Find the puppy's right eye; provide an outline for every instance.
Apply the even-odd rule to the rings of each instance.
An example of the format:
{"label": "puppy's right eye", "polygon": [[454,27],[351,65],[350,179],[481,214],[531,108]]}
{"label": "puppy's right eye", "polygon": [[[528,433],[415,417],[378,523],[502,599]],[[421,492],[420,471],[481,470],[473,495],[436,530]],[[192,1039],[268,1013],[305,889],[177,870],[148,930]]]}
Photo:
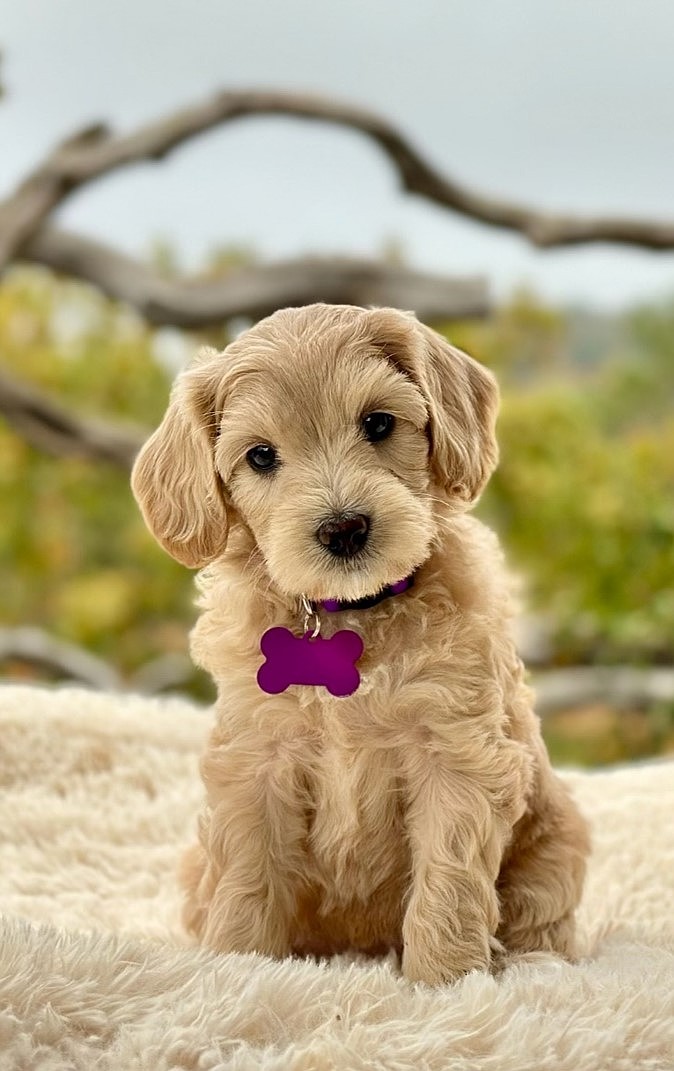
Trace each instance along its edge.
{"label": "puppy's right eye", "polygon": [[277,455],[275,449],[269,444],[263,443],[255,446],[248,450],[246,454],[246,458],[249,465],[254,471],[261,472],[269,472],[276,468],[278,463]]}
{"label": "puppy's right eye", "polygon": [[369,442],[374,443],[382,441],[390,436],[395,425],[395,417],[388,412],[374,411],[364,416],[362,420],[362,427],[365,435]]}

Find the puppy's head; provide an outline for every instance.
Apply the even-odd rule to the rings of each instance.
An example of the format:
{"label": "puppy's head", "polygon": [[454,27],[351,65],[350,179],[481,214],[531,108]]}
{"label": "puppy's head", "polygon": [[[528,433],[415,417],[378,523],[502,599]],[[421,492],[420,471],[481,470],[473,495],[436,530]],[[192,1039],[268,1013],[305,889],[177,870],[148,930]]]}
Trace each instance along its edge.
{"label": "puppy's head", "polygon": [[164,421],[140,452],[131,481],[149,527],[168,552],[188,566],[198,567],[218,558],[225,551],[228,523],[241,520],[252,532],[273,583],[286,594],[353,599],[370,595],[413,572],[428,556],[436,529],[437,499],[463,510],[475,501],[497,463],[494,429],[498,396],[492,375],[409,314],[390,309],[368,310],[350,306],[317,305],[279,311],[237,339],[221,354],[204,350],[195,365],[178,377]]}

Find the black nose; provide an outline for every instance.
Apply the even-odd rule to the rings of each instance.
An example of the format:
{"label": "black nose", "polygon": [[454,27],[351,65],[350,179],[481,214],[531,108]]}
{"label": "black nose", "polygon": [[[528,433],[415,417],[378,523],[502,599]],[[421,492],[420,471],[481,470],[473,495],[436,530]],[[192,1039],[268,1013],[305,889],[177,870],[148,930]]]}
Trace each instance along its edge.
{"label": "black nose", "polygon": [[370,518],[361,514],[337,516],[321,524],[316,533],[318,540],[329,552],[338,557],[347,558],[353,557],[360,552],[366,543],[370,526]]}

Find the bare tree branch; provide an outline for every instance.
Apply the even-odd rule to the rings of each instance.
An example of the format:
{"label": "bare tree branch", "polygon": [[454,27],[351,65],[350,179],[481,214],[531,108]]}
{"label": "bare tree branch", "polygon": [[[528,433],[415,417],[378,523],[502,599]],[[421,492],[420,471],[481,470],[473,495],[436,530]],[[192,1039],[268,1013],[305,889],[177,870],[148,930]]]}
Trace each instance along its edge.
{"label": "bare tree branch", "polygon": [[482,278],[454,278],[415,271],[410,268],[351,258],[301,258],[235,270],[218,279],[173,280],[164,278],[144,264],[102,244],[57,229],[44,228],[23,248],[20,257],[90,282],[110,297],[131,304],[150,322],[189,328],[209,326],[237,316],[260,318],[281,307],[305,305],[319,300],[337,304],[388,305],[414,309],[422,320],[435,321],[486,315],[489,308],[487,285]]}
{"label": "bare tree branch", "polygon": [[59,456],[80,456],[108,462],[129,470],[136,454],[149,433],[104,422],[76,416],[35,389],[16,380],[0,368],[0,413],[25,439],[38,448]]}
{"label": "bare tree branch", "polygon": [[588,666],[546,671],[534,677],[534,684],[536,695],[536,710],[543,717],[557,711],[600,702],[619,709],[643,709],[662,703],[674,704],[674,668],[666,667],[640,668],[625,666]]}
{"label": "bare tree branch", "polygon": [[[413,308],[423,320],[434,321],[484,315],[488,309],[487,286],[482,279],[454,279],[421,273],[406,268],[350,259],[301,259],[238,270],[218,280],[177,281],[164,279],[146,266],[103,245],[47,227],[32,239],[23,255],[29,259],[93,283],[109,296],[132,304],[150,322],[194,328],[218,323],[235,316],[258,318],[286,305],[304,305],[319,300],[340,304],[387,305]],[[111,462],[128,470],[148,432],[77,416],[32,387],[18,381],[0,368],[0,412],[33,446],[60,456],[81,456]]]}
{"label": "bare tree branch", "polygon": [[15,660],[38,666],[68,679],[73,679],[98,689],[117,691],[122,688],[122,679],[116,670],[105,661],[78,646],[56,638],[35,627],[0,628],[0,662]]}
{"label": "bare tree branch", "polygon": [[187,655],[164,654],[146,663],[126,681],[114,666],[98,656],[75,644],[60,639],[37,627],[28,627],[0,628],[0,663],[15,661],[33,666],[64,679],[79,682],[98,690],[115,691],[133,691],[145,694],[155,694],[186,685],[194,674],[194,666]]}
{"label": "bare tree branch", "polygon": [[277,91],[233,91],[216,94],[213,98],[146,125],[131,134],[114,136],[100,125],[87,129],[57,148],[0,207],[0,269],[41,224],[51,211],[77,188],[119,168],[146,160],[159,160],[189,139],[233,120],[252,115],[282,115],[334,124],[358,131],[376,143],[392,163],[405,190],[478,221],[520,233],[536,246],[550,247],[602,241],[635,245],[655,250],[674,248],[674,221],[654,221],[613,217],[587,218],[543,212],[519,204],[477,193],[440,171],[424,158],[397,128],[382,117],[364,109],[315,96]]}
{"label": "bare tree branch", "polygon": [[0,272],[4,269],[25,241],[36,232],[57,204],[65,198],[74,187],[68,173],[67,160],[69,152],[85,145],[91,145],[107,135],[106,128],[99,124],[80,131],[54,150],[41,165],[28,175],[11,195],[0,203]]}
{"label": "bare tree branch", "polygon": [[155,694],[186,686],[194,675],[195,669],[193,662],[186,654],[166,653],[155,658],[141,666],[127,682],[127,686],[130,691],[139,692],[143,694]]}

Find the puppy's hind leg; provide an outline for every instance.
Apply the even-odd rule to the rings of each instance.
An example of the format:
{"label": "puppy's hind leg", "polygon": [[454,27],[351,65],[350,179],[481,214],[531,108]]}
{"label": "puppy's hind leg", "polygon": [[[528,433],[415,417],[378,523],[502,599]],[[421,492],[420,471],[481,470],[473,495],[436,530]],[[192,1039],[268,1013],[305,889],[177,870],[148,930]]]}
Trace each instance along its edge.
{"label": "puppy's hind leg", "polygon": [[528,811],[515,826],[511,843],[504,857],[497,884],[500,907],[500,921],[496,936],[508,952],[550,951],[572,960],[576,954],[575,931],[575,910],[580,900],[590,845],[587,826],[565,788],[549,768],[542,770],[540,784]]}

